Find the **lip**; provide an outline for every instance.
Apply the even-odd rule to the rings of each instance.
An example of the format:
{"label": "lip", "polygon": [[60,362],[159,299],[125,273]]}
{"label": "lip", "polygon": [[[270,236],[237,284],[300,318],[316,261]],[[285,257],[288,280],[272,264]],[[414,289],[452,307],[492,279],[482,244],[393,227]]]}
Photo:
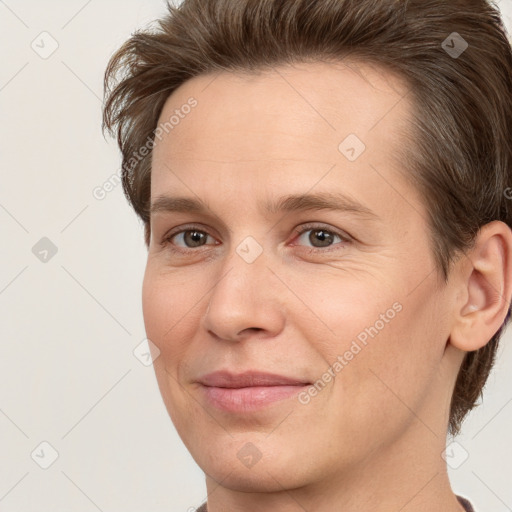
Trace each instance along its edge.
{"label": "lip", "polygon": [[197,380],[201,385],[201,391],[208,404],[224,411],[235,413],[245,413],[260,410],[278,401],[289,399],[311,384],[306,380],[252,370],[239,374],[234,374],[228,371],[219,371],[208,374]]}
{"label": "lip", "polygon": [[206,386],[228,388],[239,388],[261,386],[289,386],[310,384],[307,380],[299,379],[276,374],[251,370],[238,374],[232,373],[226,370],[222,370],[208,374],[198,379],[198,382]]}

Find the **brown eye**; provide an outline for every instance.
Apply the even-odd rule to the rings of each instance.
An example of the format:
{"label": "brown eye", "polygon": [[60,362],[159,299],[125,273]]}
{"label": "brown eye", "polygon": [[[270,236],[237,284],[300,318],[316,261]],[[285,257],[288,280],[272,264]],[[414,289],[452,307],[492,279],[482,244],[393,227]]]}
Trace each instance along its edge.
{"label": "brown eye", "polygon": [[300,245],[303,245],[318,249],[330,247],[340,242],[349,242],[348,237],[343,236],[332,230],[319,226],[304,226],[299,231],[298,241]]}
{"label": "brown eye", "polygon": [[[331,245],[334,239],[335,235],[326,230],[320,229],[316,229],[314,230],[310,230],[310,234],[308,238],[310,243],[314,246],[319,247],[325,247]],[[318,245],[314,245],[317,243],[318,241]]]}
{"label": "brown eye", "polygon": [[204,245],[208,235],[203,232],[195,230],[188,230],[183,233],[183,239],[185,243],[188,247],[196,247]]}
{"label": "brown eye", "polygon": [[168,237],[165,241],[172,243],[178,247],[187,249],[200,247],[206,245],[209,235],[205,232],[200,230],[194,229],[185,229]]}

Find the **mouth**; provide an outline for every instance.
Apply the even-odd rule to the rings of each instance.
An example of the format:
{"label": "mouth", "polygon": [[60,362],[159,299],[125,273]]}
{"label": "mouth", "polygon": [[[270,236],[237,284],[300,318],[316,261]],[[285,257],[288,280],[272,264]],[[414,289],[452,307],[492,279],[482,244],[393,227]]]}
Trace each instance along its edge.
{"label": "mouth", "polygon": [[241,374],[234,374],[227,371],[219,371],[201,377],[198,381],[201,385],[201,391],[208,405],[224,411],[234,413],[245,413],[260,410],[276,402],[289,399],[312,384],[307,380],[256,371],[248,371]]}

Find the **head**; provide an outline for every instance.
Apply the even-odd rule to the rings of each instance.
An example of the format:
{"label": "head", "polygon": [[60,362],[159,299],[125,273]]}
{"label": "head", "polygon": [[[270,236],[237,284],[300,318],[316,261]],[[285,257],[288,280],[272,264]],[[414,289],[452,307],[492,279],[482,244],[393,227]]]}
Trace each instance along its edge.
{"label": "head", "polygon": [[[458,433],[464,418],[477,403],[493,364],[500,337],[510,317],[512,214],[508,188],[512,182],[512,52],[496,9],[484,0],[356,0],[335,0],[280,2],[273,0],[186,0],[159,21],[159,30],[135,33],[110,60],[105,79],[104,127],[117,135],[123,158],[123,186],[126,195],[144,225],[148,256],[143,288],[143,309],[147,335],[161,352],[154,364],[162,396],[178,432],[201,468],[220,475],[242,448],[260,455],[275,476],[296,464],[297,449],[316,463],[296,474],[297,483],[336,465],[339,469],[361,464],[412,431],[438,436]],[[294,399],[280,400],[261,411],[235,415],[210,406],[197,381],[208,372],[228,368],[236,373],[250,368],[299,378],[310,384]],[[334,438],[327,451],[324,440]]]}

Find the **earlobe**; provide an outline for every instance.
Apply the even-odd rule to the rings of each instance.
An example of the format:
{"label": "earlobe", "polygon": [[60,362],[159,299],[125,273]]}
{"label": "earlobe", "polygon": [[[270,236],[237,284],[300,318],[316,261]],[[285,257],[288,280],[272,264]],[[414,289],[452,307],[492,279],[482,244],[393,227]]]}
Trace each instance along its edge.
{"label": "earlobe", "polygon": [[465,298],[464,305],[456,304],[454,311],[455,317],[450,339],[451,344],[464,351],[474,351],[484,346],[500,328],[504,321],[510,306],[512,291],[512,230],[504,223],[500,221],[494,221],[480,228],[474,247],[460,260],[460,285],[463,289],[459,291]]}

